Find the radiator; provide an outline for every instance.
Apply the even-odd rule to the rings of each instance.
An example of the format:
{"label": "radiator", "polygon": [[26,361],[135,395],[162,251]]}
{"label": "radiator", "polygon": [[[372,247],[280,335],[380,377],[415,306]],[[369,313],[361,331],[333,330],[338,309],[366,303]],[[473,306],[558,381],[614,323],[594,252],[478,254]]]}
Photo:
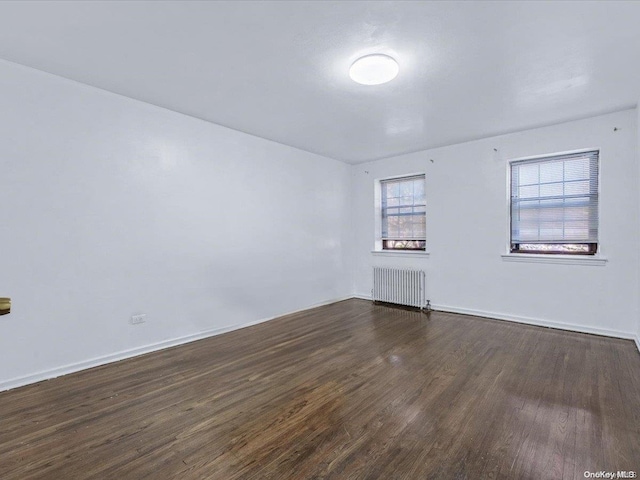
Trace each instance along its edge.
{"label": "radiator", "polygon": [[383,267],[374,267],[373,272],[373,283],[372,300],[421,308],[426,307],[426,275],[424,271],[418,270],[389,268]]}

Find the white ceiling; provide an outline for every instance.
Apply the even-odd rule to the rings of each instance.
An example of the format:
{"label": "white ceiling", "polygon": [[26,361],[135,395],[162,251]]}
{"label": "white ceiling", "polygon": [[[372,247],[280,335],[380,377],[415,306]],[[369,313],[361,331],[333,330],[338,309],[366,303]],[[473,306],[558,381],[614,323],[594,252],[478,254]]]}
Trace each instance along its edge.
{"label": "white ceiling", "polygon": [[[352,163],[634,107],[640,95],[640,2],[365,2],[347,1],[271,2],[69,2],[0,2],[0,58],[19,63],[265,138]],[[398,59],[401,71],[389,85],[361,86],[349,79],[348,68],[357,57],[374,52],[386,53]]]}

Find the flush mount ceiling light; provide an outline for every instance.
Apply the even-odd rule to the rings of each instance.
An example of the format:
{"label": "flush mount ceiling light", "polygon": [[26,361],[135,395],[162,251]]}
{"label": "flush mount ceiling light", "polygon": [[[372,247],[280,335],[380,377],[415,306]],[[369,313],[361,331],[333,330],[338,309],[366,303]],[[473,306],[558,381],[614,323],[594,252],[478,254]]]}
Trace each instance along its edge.
{"label": "flush mount ceiling light", "polygon": [[379,85],[390,81],[396,77],[399,71],[399,66],[395,59],[387,55],[381,54],[370,54],[362,57],[355,61],[350,68],[349,74],[352,80],[360,84],[367,85]]}

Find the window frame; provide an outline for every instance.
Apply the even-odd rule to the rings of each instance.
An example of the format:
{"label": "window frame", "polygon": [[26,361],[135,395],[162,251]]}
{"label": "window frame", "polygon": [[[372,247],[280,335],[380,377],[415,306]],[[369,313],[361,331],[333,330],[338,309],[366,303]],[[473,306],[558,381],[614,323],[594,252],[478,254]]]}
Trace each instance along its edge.
{"label": "window frame", "polygon": [[[507,217],[506,228],[506,254],[501,255],[503,258],[516,257],[528,258],[532,259],[557,258],[560,263],[564,263],[562,259],[574,260],[599,261],[607,261],[601,258],[602,250],[600,224],[600,216],[601,204],[600,200],[602,191],[601,182],[602,164],[600,160],[602,151],[601,147],[594,147],[574,150],[550,153],[511,159],[506,162],[506,192],[507,206],[506,213]],[[598,223],[598,240],[596,244],[581,242],[571,243],[567,242],[566,244],[573,245],[587,245],[588,252],[575,252],[522,250],[513,248],[512,235],[512,165],[519,162],[551,159],[551,158],[564,156],[586,154],[587,153],[598,152],[598,170],[597,174],[598,190],[598,203],[597,207]],[[551,242],[544,245],[551,244]]]}
{"label": "window frame", "polygon": [[[376,179],[375,184],[374,200],[375,204],[375,245],[372,253],[402,254],[413,255],[428,255],[427,248],[426,219],[426,207],[427,203],[426,196],[426,176],[425,172],[418,172],[392,176],[388,176]],[[421,176],[424,183],[425,193],[425,237],[415,241],[424,241],[424,247],[420,248],[386,248],[386,241],[396,241],[402,239],[387,239],[382,237],[382,215],[383,211],[382,204],[382,184],[387,181],[397,181],[405,179],[415,178]]]}

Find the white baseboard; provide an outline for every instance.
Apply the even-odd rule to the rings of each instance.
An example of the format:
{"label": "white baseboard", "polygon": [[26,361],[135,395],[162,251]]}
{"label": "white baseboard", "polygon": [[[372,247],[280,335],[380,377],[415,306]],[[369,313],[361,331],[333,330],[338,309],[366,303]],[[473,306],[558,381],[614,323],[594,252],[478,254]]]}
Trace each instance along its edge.
{"label": "white baseboard", "polygon": [[[551,321],[543,319],[504,314],[492,312],[434,304],[431,309],[438,311],[476,316],[486,318],[513,322],[559,329],[564,330],[606,336],[610,337],[634,340],[640,352],[640,338],[636,335],[626,332],[614,330],[560,322]],[[371,296],[366,294],[355,294],[353,298],[371,300]]]}
{"label": "white baseboard", "polygon": [[370,294],[354,294],[352,298],[354,298],[366,300],[371,300],[372,298]]}
{"label": "white baseboard", "polygon": [[50,379],[87,369],[111,363],[175,346],[184,344],[251,326],[285,316],[352,298],[352,295],[325,301],[300,309],[283,313],[279,315],[231,326],[207,330],[184,336],[155,343],[102,356],[71,364],[0,382],[0,391],[8,390]]}
{"label": "white baseboard", "polygon": [[633,334],[621,331],[568,323],[551,321],[550,320],[497,313],[471,309],[453,307],[442,305],[432,305],[433,310],[454,313],[470,315],[525,324],[578,332],[625,339],[634,339]]}

